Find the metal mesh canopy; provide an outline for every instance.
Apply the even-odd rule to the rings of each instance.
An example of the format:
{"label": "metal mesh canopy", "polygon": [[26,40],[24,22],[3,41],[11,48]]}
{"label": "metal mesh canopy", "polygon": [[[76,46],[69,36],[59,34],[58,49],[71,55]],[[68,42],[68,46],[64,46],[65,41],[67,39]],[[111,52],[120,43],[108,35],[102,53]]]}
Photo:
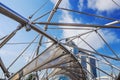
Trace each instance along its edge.
{"label": "metal mesh canopy", "polygon": [[[46,4],[51,1],[53,0],[48,0],[42,5],[41,5],[39,9],[37,9],[31,16],[31,11],[28,18],[26,18],[0,2],[0,11],[2,18],[6,17],[11,20],[10,23],[15,24],[10,27],[7,27],[10,24],[6,23],[5,23],[7,28],[6,28],[6,32],[3,28],[3,31],[6,34],[0,35],[0,53],[1,60],[0,61],[0,66],[4,74],[4,78],[11,80],[23,80],[29,78],[29,75],[33,75],[38,80],[38,79],[43,80],[55,80],[59,78],[60,80],[61,75],[64,75],[72,80],[99,80],[103,78],[104,76],[108,78],[106,79],[113,80],[120,80],[120,64],[119,66],[120,60],[120,56],[119,54],[120,52],[118,48],[120,46],[119,43],[119,39],[118,35],[115,35],[119,28],[120,31],[120,24],[119,26],[120,21],[118,18],[114,18],[104,17],[107,15],[101,16],[97,14],[96,13],[96,9],[94,14],[86,11],[90,10],[86,8],[85,12],[80,10],[72,10],[74,9],[72,4],[68,5],[72,7],[59,6],[63,3],[66,4],[71,3],[72,0],[56,0],[57,2],[53,5],[55,6],[50,5],[51,8],[49,10],[49,5]],[[30,6],[25,10],[31,9],[35,10],[35,8],[32,8],[31,5],[27,4],[27,6]],[[45,45],[50,44],[48,43],[53,44],[49,47]],[[14,29],[15,28],[12,29],[12,26],[18,26]],[[71,50],[67,50],[65,46],[66,46]],[[10,53],[10,55],[4,56],[7,54],[5,53]],[[27,31],[23,31],[23,28],[27,29],[25,30]],[[11,53],[15,53],[14,57]],[[45,13],[42,12],[46,9]],[[17,32],[20,31],[21,35]],[[74,2],[78,4],[78,1]],[[5,20],[1,20],[3,23],[4,21]],[[28,65],[26,62],[29,61]],[[11,74],[11,73],[16,73],[12,75]],[[8,20],[4,22],[9,22]],[[5,55],[1,56],[3,53]],[[41,9],[45,9],[43,11]],[[10,32],[8,31],[10,28]],[[10,60],[15,59],[12,61]],[[20,8],[22,4],[21,3]],[[34,78],[31,79],[34,80]],[[65,3],[63,2],[66,1]],[[77,16],[80,15],[79,17]],[[52,31],[55,30],[54,32]]]}
{"label": "metal mesh canopy", "polygon": [[72,79],[76,80],[80,79],[78,80],[85,80],[85,74],[80,64],[77,60],[72,54],[67,52],[59,46],[54,44],[55,45],[53,45],[48,48],[42,53],[39,55],[33,60],[23,68],[10,78],[12,79],[10,80],[15,80],[21,78],[19,77],[24,76],[34,71],[42,70],[50,68],[54,68],[54,69],[49,76],[50,77],[61,74],[64,74],[68,76]]}
{"label": "metal mesh canopy", "polygon": [[52,73],[48,75],[49,80],[50,78],[56,76],[54,75],[58,75],[62,74],[63,76],[63,74],[70,77],[72,80],[84,80],[85,76],[82,76],[82,73],[79,68],[77,68],[67,67],[69,68],[65,67],[63,68],[56,68],[51,72]]}

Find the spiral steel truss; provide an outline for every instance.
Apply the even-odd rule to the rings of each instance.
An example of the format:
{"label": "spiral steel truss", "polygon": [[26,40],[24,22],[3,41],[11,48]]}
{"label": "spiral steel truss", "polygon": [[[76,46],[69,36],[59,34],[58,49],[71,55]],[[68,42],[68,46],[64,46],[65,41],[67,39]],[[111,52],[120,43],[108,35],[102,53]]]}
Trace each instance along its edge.
{"label": "spiral steel truss", "polygon": [[61,44],[55,39],[51,37],[51,36],[47,34],[41,29],[34,25],[29,23],[29,20],[26,19],[17,13],[12,10],[1,3],[0,4],[0,10],[2,14],[7,16],[19,22],[22,25],[19,25],[19,29],[18,28],[12,33],[1,43],[1,47],[5,45],[5,43],[11,39],[15,34],[17,31],[23,27],[21,26],[27,26],[41,34],[52,40],[55,43],[52,46],[47,49],[42,53],[39,55],[24,67],[19,71],[8,79],[12,80],[16,80],[21,78],[21,77],[26,75],[34,71],[37,71],[50,68],[53,68],[53,70],[48,76],[50,79],[53,76],[57,75],[62,74],[69,76],[71,79],[76,80],[86,80],[86,78],[85,73],[80,64],[78,60],[74,57],[72,53],[70,52]]}
{"label": "spiral steel truss", "polygon": [[46,69],[51,69],[53,70],[49,72],[51,73],[48,72],[47,77],[50,78],[56,75],[58,75],[63,74],[68,76],[73,80],[83,80],[87,79],[85,77],[85,73],[80,64],[78,60],[69,52],[67,52],[59,46],[55,44],[54,44],[48,48],[42,53],[39,55],[33,60],[29,63],[23,68],[9,79],[12,80],[20,79],[20,77],[24,76],[34,71],[40,71]]}
{"label": "spiral steel truss", "polygon": [[[119,29],[120,27],[118,26],[113,26],[113,24],[115,24],[120,23],[120,21],[114,21],[110,23],[103,25],[91,25],[72,23],[52,23],[50,22],[54,14],[62,0],[58,0],[58,1],[51,12],[50,11],[50,15],[47,21],[48,22],[31,22],[27,19],[22,16],[6,6],[4,4],[0,3],[0,13],[20,23],[16,29],[9,35],[5,37],[5,38],[0,44],[0,48],[2,48],[17,32],[18,31],[24,27],[26,28],[26,31],[30,31],[31,29],[37,32],[42,35],[40,39],[40,44],[43,37],[44,36],[51,40],[52,41],[52,45],[45,50],[40,54],[39,54],[32,60],[21,69],[19,71],[12,75],[9,75],[9,73],[5,67],[1,59],[0,60],[1,61],[0,64],[3,71],[10,80],[18,80],[23,78],[27,75],[33,72],[40,73],[46,73],[39,79],[42,80],[47,80],[49,79],[54,80],[55,77],[59,75],[65,75],[69,77],[70,79],[75,80],[88,80],[94,76],[92,73],[82,66],[80,62],[81,58],[78,56],[86,56],[96,60],[97,61],[102,61],[88,53],[92,53],[98,55],[104,59],[103,63],[107,64],[108,65],[113,68],[118,69],[116,70],[120,71],[120,69],[117,67],[113,65],[107,60],[108,58],[111,59],[118,61],[120,61],[120,58],[115,54],[116,57],[111,57],[98,52],[93,48],[88,43],[83,40],[86,44],[94,50],[95,51],[92,51],[80,48],[79,47],[75,45],[69,44],[69,42],[64,45],[56,39],[51,36],[45,32],[47,28],[48,25],[59,26],[79,26],[92,27],[96,28],[89,32],[91,32],[95,31],[96,32],[101,28],[115,28]],[[117,78],[96,66],[92,65],[89,61],[87,62],[86,60],[82,62],[84,62],[86,63],[90,66],[94,66],[95,68],[96,69],[102,72],[108,76],[112,77],[113,80]],[[77,48],[79,51],[79,53],[84,53],[84,55],[81,54],[75,55],[69,50],[64,46],[67,46],[74,48]],[[102,37],[99,33],[98,34],[111,50],[114,54],[114,52],[107,43]],[[34,24],[36,24],[45,25],[44,30]],[[80,37],[80,35],[79,35],[75,37]],[[87,33],[83,33],[85,34],[89,33],[88,31]],[[70,10],[66,9],[69,11],[72,11]],[[119,76],[118,74],[118,78],[119,80]],[[71,39],[70,43],[72,41]],[[93,80],[96,78],[92,79]],[[66,10],[65,8],[64,10]],[[100,17],[99,15],[98,17]],[[82,33],[81,35],[83,35]],[[47,72],[44,72],[45,71]]]}

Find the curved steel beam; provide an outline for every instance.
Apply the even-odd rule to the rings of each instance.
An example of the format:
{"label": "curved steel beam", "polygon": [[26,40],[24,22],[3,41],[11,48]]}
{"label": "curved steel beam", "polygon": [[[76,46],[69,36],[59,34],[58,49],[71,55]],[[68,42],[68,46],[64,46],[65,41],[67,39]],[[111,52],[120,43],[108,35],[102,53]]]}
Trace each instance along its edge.
{"label": "curved steel beam", "polygon": [[[71,52],[68,51],[70,50],[68,50],[59,42],[54,38],[46,33],[46,32],[37,26],[30,23],[29,20],[23,17],[14,11],[7,7],[1,3],[0,4],[0,11],[2,14],[15,20],[22,24],[27,25],[29,25],[29,27],[32,27],[30,28],[41,34],[52,40],[53,42],[58,44],[66,53],[70,53],[74,60],[77,61],[78,61]],[[85,76],[84,71],[81,71],[83,72],[83,76],[84,74]],[[79,65],[81,68],[83,67],[79,64]],[[85,80],[85,79],[84,78],[84,80]]]}
{"label": "curved steel beam", "polygon": [[[0,13],[1,13],[6,16],[9,17],[20,23],[23,25],[24,24],[24,25],[29,25],[29,27],[30,27],[37,32],[41,34],[42,34],[53,41],[54,43],[57,43],[62,49],[65,50],[67,53],[70,53],[74,60],[75,59],[76,61],[79,61],[74,57],[74,55],[72,55],[72,53],[69,52],[69,50],[68,50],[60,43],[56,39],[49,35],[43,30],[37,26],[33,24],[30,23],[29,20],[18,14],[19,14],[4,5],[2,3],[0,3]],[[109,26],[97,26],[97,27],[109,27]],[[48,25],[52,23],[49,23],[47,24],[45,23],[46,25]],[[91,26],[91,25],[88,25],[86,27],[88,27]],[[93,26],[96,27],[96,25],[92,25]],[[73,25],[74,27],[77,24]],[[68,25],[72,25],[72,24],[68,24]],[[111,26],[111,27],[115,27],[115,26]],[[82,65],[79,64],[80,66]],[[85,75],[84,73],[82,74]],[[64,24],[63,25],[64,25]],[[82,26],[83,26],[83,25]],[[85,26],[85,25],[84,25]],[[116,27],[117,28],[117,27]],[[81,67],[82,68],[82,67]],[[83,71],[84,72],[84,71]]]}
{"label": "curved steel beam", "polygon": [[26,24],[29,20],[25,18],[16,12],[4,5],[5,4],[0,3],[0,13],[2,13],[4,15],[9,17],[22,24]]}

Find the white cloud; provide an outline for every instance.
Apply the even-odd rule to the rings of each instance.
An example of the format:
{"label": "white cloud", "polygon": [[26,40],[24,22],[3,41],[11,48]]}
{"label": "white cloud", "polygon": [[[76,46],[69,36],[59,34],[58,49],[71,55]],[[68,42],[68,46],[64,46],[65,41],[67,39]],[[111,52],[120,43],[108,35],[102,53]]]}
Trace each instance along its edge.
{"label": "white cloud", "polygon": [[105,39],[108,43],[120,42],[120,39],[118,39],[116,34],[112,31],[110,30],[101,30],[100,32],[101,34]]}
{"label": "white cloud", "polygon": [[79,10],[83,10],[82,9],[84,5],[84,0],[79,0],[79,5],[78,6]]}
{"label": "white cloud", "polygon": [[[90,36],[86,40],[90,45],[92,45],[95,49],[98,49],[101,48],[104,44],[101,44],[98,37],[97,37],[97,35],[95,34],[95,32],[90,34]],[[64,11],[62,15],[62,19],[60,20],[60,22],[66,22],[66,23],[81,23],[82,22],[76,19],[74,20],[72,16],[67,12]],[[71,36],[75,36],[75,35],[82,34],[82,33],[88,32],[89,30],[63,30],[63,37],[71,37]],[[77,39],[73,41],[77,44],[78,46],[86,49],[91,49],[84,42],[82,42],[80,44],[78,43],[78,40]],[[86,36],[82,37],[85,38]],[[95,41],[97,41],[96,43]],[[80,42],[80,41],[79,41]],[[97,44],[96,44],[97,43]],[[78,44],[79,44],[79,45]]]}
{"label": "white cloud", "polygon": [[51,1],[54,5],[58,0],[51,0]]}
{"label": "white cloud", "polygon": [[50,39],[46,38],[45,41],[46,42],[50,42],[48,43],[45,44],[46,48],[52,45],[53,43]]}
{"label": "white cloud", "polygon": [[[99,10],[110,10],[111,7],[112,6],[113,6],[113,8],[111,9],[117,8],[116,5],[115,5],[108,0],[105,1],[109,3],[106,4],[110,4],[112,5],[107,5],[106,7],[105,3],[101,2],[104,0],[100,1],[102,0],[88,0],[89,7],[95,9],[97,8]],[[104,47],[105,43],[101,40],[100,39],[96,33],[94,32],[92,32],[85,40],[93,47],[96,49],[100,49],[100,48]],[[111,31],[107,30],[101,30],[100,29],[99,34],[100,32],[104,39],[109,43],[113,43],[113,41],[115,42],[116,40],[117,42],[120,41],[118,38],[117,40],[117,37],[115,33]],[[76,19],[73,19],[73,16],[68,13],[70,12],[62,11],[62,15],[60,21],[58,22],[75,23],[81,23],[81,21]],[[63,30],[63,37],[68,37],[73,36],[84,33],[84,32],[88,32],[90,30]],[[78,39],[77,39],[73,41],[78,45],[78,46],[86,49],[90,49],[84,42],[79,39],[79,42]],[[70,5],[69,1],[67,0],[65,0],[61,3],[64,3],[65,6],[65,4]],[[82,2],[84,1],[80,1],[82,6],[83,6]],[[87,37],[85,36],[81,37],[83,38]],[[99,7],[100,5],[101,3],[101,7]],[[69,8],[71,6],[68,6],[68,7]]]}
{"label": "white cloud", "polygon": [[[112,11],[120,8],[116,5],[116,4],[111,1],[113,0],[87,0],[88,2],[87,7],[88,5],[88,9],[89,8],[100,11]],[[114,0],[117,2],[120,2],[119,0]],[[118,3],[118,4],[119,4],[120,3]]]}
{"label": "white cloud", "polygon": [[[66,8],[70,7],[69,0],[62,0],[60,4],[60,7],[65,8]],[[59,1],[57,0],[51,0],[52,3],[55,4]]]}
{"label": "white cloud", "polygon": [[[99,36],[94,32],[93,32],[84,40],[87,41],[93,48],[97,49],[101,49],[100,48],[104,47],[105,44]],[[112,43],[117,42],[115,43],[120,42],[120,39],[118,39],[115,33],[109,30],[100,30],[98,31],[102,36],[108,43]],[[79,44],[83,46],[87,49],[91,49],[86,45],[84,44],[86,43],[84,43]],[[85,38],[84,35],[83,38]]]}

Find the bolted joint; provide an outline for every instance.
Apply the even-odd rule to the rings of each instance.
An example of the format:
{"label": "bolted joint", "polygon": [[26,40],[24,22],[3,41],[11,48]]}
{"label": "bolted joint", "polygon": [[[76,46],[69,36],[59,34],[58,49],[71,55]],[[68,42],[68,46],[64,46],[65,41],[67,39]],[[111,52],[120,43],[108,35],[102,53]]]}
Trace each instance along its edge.
{"label": "bolted joint", "polygon": [[26,24],[25,29],[26,27],[26,31],[30,31],[31,29],[30,23]]}

